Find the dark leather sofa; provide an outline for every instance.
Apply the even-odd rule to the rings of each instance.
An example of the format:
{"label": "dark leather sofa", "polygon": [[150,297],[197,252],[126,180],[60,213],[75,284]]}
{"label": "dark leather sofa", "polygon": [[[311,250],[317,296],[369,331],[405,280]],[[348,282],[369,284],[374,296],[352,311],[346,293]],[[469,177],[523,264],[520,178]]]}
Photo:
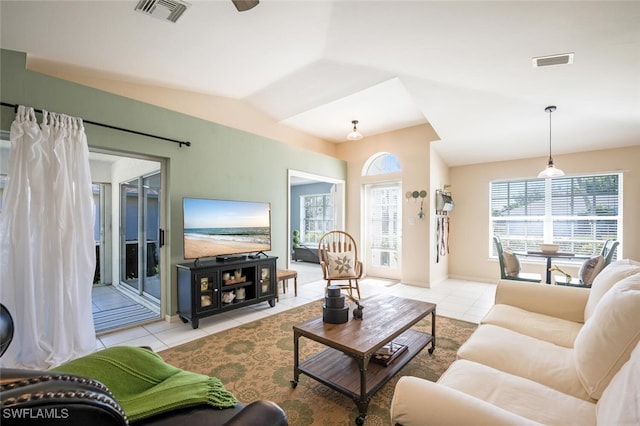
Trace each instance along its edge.
{"label": "dark leather sofa", "polygon": [[303,261],[308,262],[315,263],[319,264],[320,263],[318,255],[318,251],[317,247],[302,246],[302,245],[293,249],[292,260],[297,261]]}
{"label": "dark leather sofa", "polygon": [[[90,378],[53,372],[2,368],[0,372],[0,415],[2,425],[86,425],[97,426],[128,425],[129,423],[119,404],[109,390],[101,383]],[[133,425],[182,425],[197,426],[201,425],[252,426],[285,426],[289,424],[286,415],[278,405],[269,401],[259,400],[246,405],[238,403],[234,408],[219,409],[208,405],[201,405],[179,409],[136,421]],[[13,337],[14,329],[12,317],[4,305],[0,304],[0,356],[6,351]]]}

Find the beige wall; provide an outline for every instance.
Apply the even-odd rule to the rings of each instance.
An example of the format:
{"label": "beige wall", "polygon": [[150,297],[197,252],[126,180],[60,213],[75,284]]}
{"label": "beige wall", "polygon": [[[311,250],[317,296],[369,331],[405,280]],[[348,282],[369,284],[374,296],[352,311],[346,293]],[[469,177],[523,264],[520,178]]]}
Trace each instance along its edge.
{"label": "beige wall", "polygon": [[[139,84],[126,84],[110,79],[95,70],[83,70],[49,62],[29,59],[26,66],[32,70],[210,121],[270,138],[346,161],[348,165],[346,229],[362,242],[361,193],[364,184],[379,180],[401,180],[403,192],[426,189],[429,193],[425,203],[426,220],[418,220],[419,203],[403,201],[402,225],[403,229],[401,278],[404,282],[424,286],[450,277],[495,282],[498,270],[497,261],[489,259],[489,213],[488,200],[489,182],[498,179],[534,177],[546,163],[546,157],[448,168],[429,143],[440,138],[430,125],[423,125],[371,137],[358,141],[335,144],[321,140],[281,125],[243,101]],[[624,171],[624,227],[619,250],[624,257],[640,260],[640,227],[636,219],[640,214],[640,147],[635,147],[565,155],[554,155],[555,163],[568,174],[599,172]],[[435,263],[435,231],[434,192],[449,183],[456,207],[450,214],[450,254]],[[367,178],[361,176],[362,167],[369,158],[379,152],[388,152],[398,156],[403,170],[399,175]],[[544,266],[539,263],[523,263],[523,271],[544,273]]]}
{"label": "beige wall", "polygon": [[[420,209],[420,203],[403,199],[402,222],[402,261],[400,278],[406,283],[428,287],[430,280],[430,252],[433,246],[431,242],[430,212],[432,195],[430,191],[430,160],[431,155],[430,142],[439,138],[430,125],[421,125],[397,131],[365,138],[359,141],[346,142],[338,145],[337,156],[347,162],[347,207],[346,230],[359,241],[361,247],[363,242],[361,213],[362,193],[363,185],[375,182],[401,180],[403,195],[406,191],[425,190],[430,192],[425,201],[424,211],[428,214],[424,220],[418,219],[417,215]],[[396,156],[399,160],[402,170],[400,174],[362,177],[362,168],[371,156],[381,152],[387,152]]]}
{"label": "beige wall", "polygon": [[[491,282],[495,282],[499,272],[497,260],[489,258],[490,243],[489,226],[489,185],[492,180],[535,177],[546,164],[546,158],[490,163],[450,168],[450,176],[455,204],[451,219],[451,234],[450,238],[451,254],[449,258],[449,277],[475,279]],[[568,175],[603,172],[623,172],[623,230],[620,240],[619,255],[625,258],[640,260],[640,225],[638,219],[640,215],[640,146],[633,147],[589,152],[566,155],[554,155],[555,164]],[[546,267],[541,262],[536,263],[524,263],[522,267],[524,272],[535,272],[544,275]]]}
{"label": "beige wall", "polygon": [[[435,240],[439,240],[437,233],[437,218],[435,208],[435,194],[438,189],[443,190],[446,184],[450,184],[449,168],[437,153],[432,146],[431,151],[430,174],[430,185],[429,196],[431,207],[428,211],[429,213],[430,227],[432,233],[430,248],[430,284],[436,283],[444,280],[448,278],[449,258],[449,254],[442,255],[442,249],[439,257],[436,252],[437,248]],[[449,221],[449,227],[455,223],[450,215],[445,219]],[[457,197],[453,188],[449,188],[454,199],[454,204]]]}
{"label": "beige wall", "polygon": [[[0,49],[0,81],[3,102],[27,105],[142,131],[150,131],[155,134],[192,142],[190,147],[179,147],[175,144],[152,138],[91,125],[85,127],[91,150],[123,153],[136,157],[154,158],[166,165],[163,184],[169,197],[162,200],[163,208],[162,228],[166,230],[166,245],[160,250],[161,259],[164,314],[174,316],[177,306],[176,269],[174,264],[183,262],[182,213],[182,197],[211,198],[254,201],[270,201],[272,210],[272,255],[278,256],[278,267],[286,267],[290,234],[287,226],[289,185],[287,179],[288,171],[292,169],[337,180],[346,180],[346,162],[330,156],[221,124],[211,120],[205,120],[154,105],[25,69],[25,53]],[[15,115],[8,107],[1,107],[0,128],[8,130]]]}
{"label": "beige wall", "polygon": [[335,157],[335,145],[330,142],[317,138],[283,125],[252,106],[247,101],[191,92],[141,83],[128,83],[111,78],[98,70],[90,70],[37,58],[27,57],[26,65],[27,69],[101,90],[111,93],[171,110],[283,142],[309,150]]}

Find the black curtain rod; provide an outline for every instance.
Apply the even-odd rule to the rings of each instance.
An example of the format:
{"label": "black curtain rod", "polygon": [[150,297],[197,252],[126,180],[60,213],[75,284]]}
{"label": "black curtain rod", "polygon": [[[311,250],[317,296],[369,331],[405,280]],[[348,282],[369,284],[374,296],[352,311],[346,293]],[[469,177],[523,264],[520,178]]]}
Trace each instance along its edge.
{"label": "black curtain rod", "polygon": [[[179,147],[182,147],[182,145],[191,146],[191,142],[187,141],[182,141],[170,138],[155,135],[134,130],[119,127],[101,123],[83,119],[83,123],[86,123],[98,126],[121,131],[163,140],[179,144]],[[2,106],[14,108],[14,111],[17,112],[18,108],[18,104],[12,104],[4,102],[0,102]],[[34,107],[34,111],[38,113],[44,112],[40,109],[35,109]]]}

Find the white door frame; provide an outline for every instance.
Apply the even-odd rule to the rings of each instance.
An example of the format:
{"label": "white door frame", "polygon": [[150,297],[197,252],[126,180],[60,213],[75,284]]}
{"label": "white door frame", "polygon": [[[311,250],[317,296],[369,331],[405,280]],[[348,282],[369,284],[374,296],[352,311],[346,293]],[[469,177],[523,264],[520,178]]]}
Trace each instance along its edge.
{"label": "white door frame", "polygon": [[290,255],[292,251],[292,246],[291,201],[291,187],[295,180],[300,179],[307,180],[311,183],[321,182],[326,183],[333,183],[335,192],[334,195],[334,217],[335,229],[344,230],[345,226],[345,207],[346,203],[345,196],[345,181],[343,180],[305,172],[293,169],[288,169],[287,180],[287,238],[286,236],[287,246],[286,266],[288,269],[290,262]]}
{"label": "white door frame", "polygon": [[[361,219],[363,234],[362,242],[363,246],[361,251],[362,261],[366,264],[367,275],[383,278],[396,279],[401,279],[402,275],[402,182],[399,178],[398,180],[388,180],[376,182],[369,182],[362,185],[362,198],[364,201],[362,204]],[[369,209],[370,202],[369,195],[370,188],[377,186],[398,186],[398,207],[396,223],[397,233],[396,237],[398,245],[397,252],[397,268],[386,268],[374,266],[372,260],[370,237],[370,226],[369,219],[371,216]]]}

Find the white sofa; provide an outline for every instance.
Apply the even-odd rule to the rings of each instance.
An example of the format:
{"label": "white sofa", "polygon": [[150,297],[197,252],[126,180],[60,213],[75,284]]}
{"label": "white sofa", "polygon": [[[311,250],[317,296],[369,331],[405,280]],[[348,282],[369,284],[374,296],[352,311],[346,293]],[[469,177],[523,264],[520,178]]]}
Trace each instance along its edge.
{"label": "white sofa", "polygon": [[392,423],[406,426],[421,425],[640,425],[640,269],[640,261],[622,260],[610,264],[596,277],[590,290],[578,288],[502,280],[497,285],[495,304],[474,333],[459,349],[458,358],[435,383],[415,377],[403,377],[397,382],[391,406]]}

